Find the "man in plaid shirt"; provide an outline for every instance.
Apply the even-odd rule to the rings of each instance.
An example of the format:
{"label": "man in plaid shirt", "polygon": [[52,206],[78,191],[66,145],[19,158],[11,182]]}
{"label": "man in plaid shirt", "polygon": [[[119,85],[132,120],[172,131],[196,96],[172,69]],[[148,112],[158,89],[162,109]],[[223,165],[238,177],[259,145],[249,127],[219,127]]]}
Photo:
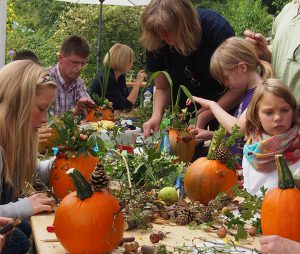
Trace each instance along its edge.
{"label": "man in plaid shirt", "polygon": [[48,69],[53,79],[57,85],[57,92],[56,97],[54,103],[53,113],[56,115],[66,111],[73,111],[75,116],[83,113],[84,108],[91,107],[95,105],[94,101],[92,100],[87,92],[83,81],[80,77],[80,75],[85,65],[86,65],[89,53],[89,46],[86,40],[79,36],[75,35],[71,35],[65,39],[61,47],[60,51],[58,55],[58,64]]}

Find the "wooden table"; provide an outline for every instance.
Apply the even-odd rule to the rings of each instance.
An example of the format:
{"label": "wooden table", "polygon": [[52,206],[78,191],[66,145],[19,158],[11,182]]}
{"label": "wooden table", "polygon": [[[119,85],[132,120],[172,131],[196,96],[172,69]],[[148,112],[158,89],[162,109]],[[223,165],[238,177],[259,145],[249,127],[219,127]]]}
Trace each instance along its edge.
{"label": "wooden table", "polygon": [[[149,240],[149,234],[160,231],[169,232],[165,238],[158,243],[166,245],[169,250],[175,252],[173,247],[186,246],[193,246],[193,243],[199,243],[203,242],[200,238],[204,238],[208,241],[222,241],[221,239],[217,238],[215,233],[207,233],[202,230],[192,230],[185,226],[163,225],[153,224],[153,229],[145,231],[137,230],[126,231],[124,234],[124,237],[134,236],[139,245],[152,245]],[[44,214],[35,215],[31,217],[30,221],[31,221],[33,236],[36,248],[38,254],[64,254],[68,253],[61,245],[57,240],[55,233],[50,233],[46,231],[47,226],[53,225],[54,213],[42,213]],[[240,242],[246,247],[253,249],[254,248],[259,249],[258,237],[253,237],[246,240]],[[123,253],[120,247],[120,249],[113,252],[114,254],[118,254]],[[243,252],[244,254],[249,253],[255,254],[256,252],[247,251],[249,252]]]}

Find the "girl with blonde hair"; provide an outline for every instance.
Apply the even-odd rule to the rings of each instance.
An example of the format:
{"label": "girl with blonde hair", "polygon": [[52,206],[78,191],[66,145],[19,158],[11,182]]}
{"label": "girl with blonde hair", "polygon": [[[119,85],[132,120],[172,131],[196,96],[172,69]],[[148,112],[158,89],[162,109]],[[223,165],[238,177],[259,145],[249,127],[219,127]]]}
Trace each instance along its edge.
{"label": "girl with blonde hair", "polygon": [[[167,71],[170,75],[173,82],[173,98],[177,98],[178,89],[180,85],[185,85],[192,94],[203,97],[210,100],[219,101],[220,105],[227,110],[231,109],[240,97],[233,91],[222,94],[224,88],[215,80],[210,75],[209,70],[210,58],[217,47],[225,40],[234,35],[234,31],[226,19],[214,11],[206,9],[195,9],[190,0],[152,0],[145,8],[141,16],[141,25],[142,29],[141,42],[147,50],[147,67],[150,72],[163,71]],[[156,90],[154,97],[154,106],[152,116],[143,126],[145,136],[149,136],[151,132],[159,130],[160,123],[165,109],[170,105],[170,87],[166,77],[162,74],[155,79]],[[203,128],[209,121],[213,119],[213,115],[208,110],[199,117],[198,127]],[[179,102],[179,107],[184,108],[186,97],[182,95]],[[211,122],[209,127],[213,128]]]}
{"label": "girl with blonde hair", "polygon": [[[144,70],[140,70],[137,75],[137,77],[132,88],[130,93],[126,85],[126,79],[125,74],[129,72],[132,68],[134,60],[134,52],[129,46],[122,44],[117,43],[113,45],[109,51],[105,56],[103,62],[104,65],[110,65],[110,70],[106,93],[105,97],[111,102],[113,103],[113,109],[132,109],[136,101],[138,95],[139,89],[142,85],[142,83],[146,78],[147,76]],[[101,92],[99,78],[103,81],[103,73],[100,73],[100,77],[95,78],[92,84],[90,90],[90,95],[96,94],[102,97]]]}
{"label": "girl with blonde hair", "polygon": [[[0,216],[24,219],[28,218],[32,215],[44,211],[52,211],[53,204],[53,200],[44,193],[37,193],[17,201],[19,195],[25,188],[25,182],[32,182],[32,177],[36,172],[37,166],[43,180],[48,179],[50,170],[49,166],[42,167],[38,167],[37,155],[37,146],[38,130],[42,124],[47,122],[47,112],[55,94],[56,90],[56,85],[52,80],[48,72],[40,66],[29,60],[18,60],[10,63],[3,67],[0,71],[0,174]],[[20,231],[15,229],[7,247],[9,250],[4,251],[4,253],[26,253],[26,249],[30,246],[26,244],[25,235]],[[25,242],[23,247],[21,241]]]}
{"label": "girl with blonde hair", "polygon": [[[228,113],[216,102],[198,97],[194,97],[194,100],[203,107],[210,110],[221,125],[230,133],[234,125],[238,125],[241,131],[245,132],[246,114],[248,105],[256,88],[263,80],[274,76],[274,73],[269,63],[258,59],[254,47],[244,39],[237,37],[231,37],[222,43],[216,50],[211,59],[210,66],[211,75],[228,89],[231,90],[235,90],[243,96],[244,96],[233,116]],[[197,138],[207,140],[212,138],[213,132],[195,128],[193,131]],[[233,153],[238,156],[240,165],[242,161],[242,151],[244,144],[243,140],[239,140],[232,149]],[[187,104],[192,103],[188,99]]]}
{"label": "girl with blonde hair", "polygon": [[252,194],[261,195],[260,187],[264,186],[267,189],[278,187],[278,174],[274,159],[276,154],[282,154],[289,165],[290,170],[294,173],[300,166],[300,130],[298,113],[296,99],[290,90],[281,80],[275,79],[267,79],[256,89],[246,115],[246,120],[245,131],[248,138],[247,142],[244,147],[243,165],[244,177],[244,187]]}

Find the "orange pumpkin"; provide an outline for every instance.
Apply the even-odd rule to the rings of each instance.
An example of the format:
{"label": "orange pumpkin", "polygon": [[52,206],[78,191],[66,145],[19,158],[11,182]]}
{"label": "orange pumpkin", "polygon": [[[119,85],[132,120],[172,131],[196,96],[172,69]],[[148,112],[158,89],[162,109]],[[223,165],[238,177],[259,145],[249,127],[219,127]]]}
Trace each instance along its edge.
{"label": "orange pumpkin", "polygon": [[[174,161],[183,161],[190,162],[192,159],[194,154],[195,148],[195,140],[192,138],[187,141],[186,141],[181,137],[180,132],[181,131],[176,130],[170,130],[169,133],[170,148],[172,156],[173,155],[177,155],[178,159]],[[157,146],[158,151],[160,148],[160,141]]]}
{"label": "orange pumpkin", "polygon": [[215,198],[219,192],[227,192],[231,188],[237,183],[237,176],[234,170],[230,169],[224,164],[217,160],[213,160],[203,157],[198,159],[190,165],[184,177],[184,185],[186,193],[188,197],[191,201],[199,201],[203,204],[207,205],[209,201]]}
{"label": "orange pumpkin", "polygon": [[268,191],[263,201],[261,209],[261,224],[262,230],[264,235],[278,235],[285,238],[296,241],[300,242],[300,190],[296,189],[294,183],[293,177],[282,155],[275,155],[275,161],[277,166],[279,179],[278,188],[272,189]]}
{"label": "orange pumpkin", "polygon": [[101,107],[95,107],[97,108],[90,109],[85,119],[88,122],[96,122],[102,120],[108,120],[113,121],[114,119],[113,111],[110,109],[105,109]]}
{"label": "orange pumpkin", "polygon": [[77,168],[83,175],[87,179],[89,178],[92,171],[94,170],[95,166],[99,161],[98,157],[90,156],[85,157],[82,153],[79,157],[69,158],[56,158],[52,166],[50,173],[50,184],[53,188],[55,195],[60,199],[64,198],[68,193],[75,190],[74,186],[70,178],[66,175],[66,171],[71,168]]}
{"label": "orange pumpkin", "polygon": [[58,132],[56,128],[52,127],[51,134],[51,136],[49,138],[48,137],[46,142],[40,142],[39,145],[38,149],[41,154],[44,154],[46,151],[46,149],[52,149],[50,148],[54,147],[54,143],[58,138],[59,137]]}
{"label": "orange pumpkin", "polygon": [[73,179],[77,192],[72,192],[64,198],[56,210],[54,221],[55,233],[64,248],[71,254],[80,254],[84,253],[95,254],[105,254],[109,253],[117,247],[123,238],[124,228],[124,221],[122,213],[120,211],[120,206],[115,197],[105,190],[97,192],[93,192],[87,181],[84,178],[77,170],[72,169],[67,172]]}

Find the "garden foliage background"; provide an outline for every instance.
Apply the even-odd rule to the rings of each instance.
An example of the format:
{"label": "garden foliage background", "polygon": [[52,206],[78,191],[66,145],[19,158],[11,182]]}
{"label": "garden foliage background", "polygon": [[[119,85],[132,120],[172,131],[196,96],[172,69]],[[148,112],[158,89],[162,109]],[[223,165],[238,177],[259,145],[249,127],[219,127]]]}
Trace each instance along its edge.
{"label": "garden foliage background", "polygon": [[[8,0],[7,35],[7,43],[6,47],[7,53],[11,50],[29,49],[34,51],[40,58],[44,66],[50,66],[56,63],[56,56],[63,39],[68,35],[75,33],[81,35],[87,39],[91,47],[91,52],[88,63],[82,75],[85,80],[87,85],[89,85],[96,72],[96,60],[99,14],[99,5],[72,4],[53,0],[32,0],[28,1],[20,0]],[[273,19],[289,0],[277,0],[275,1],[263,0],[192,0],[196,7],[210,8],[215,10],[227,18],[235,30],[236,34],[242,36],[243,31],[248,28],[264,34],[269,38],[271,35],[271,30]],[[142,68],[145,69],[145,53],[143,47],[139,44],[140,29],[139,20],[143,7],[133,7],[113,6],[103,5],[102,57],[115,42],[123,43],[128,45],[134,49],[136,56],[133,73]],[[8,53],[5,61],[10,61]]]}

